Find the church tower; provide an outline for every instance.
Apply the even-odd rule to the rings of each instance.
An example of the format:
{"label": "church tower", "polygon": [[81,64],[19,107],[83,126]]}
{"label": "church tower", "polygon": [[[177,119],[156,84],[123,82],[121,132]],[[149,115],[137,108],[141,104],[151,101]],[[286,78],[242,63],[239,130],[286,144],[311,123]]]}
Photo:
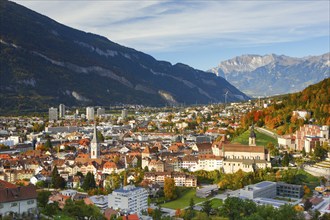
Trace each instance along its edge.
{"label": "church tower", "polygon": [[252,122],[251,130],[250,131],[249,142],[249,146],[256,146],[256,135],[254,130],[254,126]]}
{"label": "church tower", "polygon": [[93,138],[90,145],[90,158],[93,159],[98,159],[100,156],[100,149],[97,136],[96,122],[94,122],[94,131]]}

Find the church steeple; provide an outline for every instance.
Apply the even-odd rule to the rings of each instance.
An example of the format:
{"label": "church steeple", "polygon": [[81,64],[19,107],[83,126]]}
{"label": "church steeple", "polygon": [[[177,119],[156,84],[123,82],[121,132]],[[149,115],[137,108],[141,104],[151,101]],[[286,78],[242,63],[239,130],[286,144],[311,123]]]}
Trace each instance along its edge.
{"label": "church steeple", "polygon": [[249,142],[249,146],[256,146],[256,135],[254,129],[254,124],[252,123],[250,131]]}
{"label": "church steeple", "polygon": [[96,159],[100,157],[100,149],[98,141],[97,134],[96,122],[94,122],[94,131],[92,140],[90,146],[90,158],[92,159]]}

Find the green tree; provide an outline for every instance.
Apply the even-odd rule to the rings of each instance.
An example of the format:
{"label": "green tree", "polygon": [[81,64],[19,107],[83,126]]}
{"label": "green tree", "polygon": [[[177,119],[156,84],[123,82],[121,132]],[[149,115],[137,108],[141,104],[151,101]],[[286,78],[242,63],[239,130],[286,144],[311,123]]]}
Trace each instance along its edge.
{"label": "green tree", "polygon": [[52,216],[56,215],[59,211],[59,209],[60,211],[59,206],[57,202],[52,202],[54,203],[46,203],[46,204],[43,210],[43,213],[48,216]]}
{"label": "green tree", "polygon": [[153,220],[161,220],[162,219],[162,215],[161,208],[159,205],[157,208],[153,210],[152,215]]}
{"label": "green tree", "polygon": [[211,202],[212,201],[209,200],[205,201],[202,205],[202,212],[206,213],[207,215],[208,216],[209,216],[212,209]]}
{"label": "green tree", "polygon": [[322,147],[318,141],[314,150],[314,158],[317,160],[324,160],[326,158],[327,154],[327,150]]}
{"label": "green tree", "polygon": [[284,165],[286,168],[289,164],[290,159],[288,154],[286,151],[285,153],[281,163],[283,167]]}
{"label": "green tree", "polygon": [[307,211],[311,208],[312,208],[313,204],[312,203],[309,199],[306,199],[304,203],[304,210]]}
{"label": "green tree", "polygon": [[241,213],[243,205],[243,201],[239,198],[235,197],[230,197],[226,199],[224,203],[220,208],[220,212],[222,216],[230,218],[228,219],[230,220],[237,220],[241,219]]}
{"label": "green tree", "polygon": [[175,194],[176,190],[175,182],[173,178],[165,178],[164,185],[164,189],[165,199],[167,200],[171,200],[176,198],[178,196]]}
{"label": "green tree", "polygon": [[102,133],[100,132],[102,131],[97,131],[97,137],[98,141],[103,142],[104,142],[104,137]]}
{"label": "green tree", "polygon": [[81,187],[86,191],[88,191],[88,190],[96,188],[96,184],[94,176],[92,173],[88,172],[86,175],[86,177],[84,179],[83,183]]}
{"label": "green tree", "polygon": [[51,142],[49,137],[48,139],[47,137],[47,140],[44,145],[47,150],[52,149],[52,147],[53,147]]}
{"label": "green tree", "polygon": [[52,178],[51,182],[53,187],[57,189],[60,188],[62,189],[65,188],[66,184],[65,179],[64,181],[64,177],[63,179],[58,172],[57,166],[56,165],[53,169],[51,177],[52,177]]}
{"label": "green tree", "polygon": [[49,196],[50,198],[51,192],[49,191],[39,191],[37,195],[37,202],[39,207],[44,208],[48,202],[49,200]]}

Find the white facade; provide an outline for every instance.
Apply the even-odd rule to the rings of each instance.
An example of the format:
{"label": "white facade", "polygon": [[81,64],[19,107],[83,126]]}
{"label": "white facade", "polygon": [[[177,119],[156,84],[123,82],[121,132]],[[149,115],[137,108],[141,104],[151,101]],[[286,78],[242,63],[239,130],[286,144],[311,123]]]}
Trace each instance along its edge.
{"label": "white facade", "polygon": [[37,200],[35,199],[26,199],[28,200],[23,200],[10,202],[0,203],[0,216],[5,216],[10,214],[10,212],[21,214],[26,213],[36,213],[37,211]]}
{"label": "white facade", "polygon": [[95,115],[94,108],[92,107],[86,107],[86,119],[89,120],[94,120],[94,113]]}
{"label": "white facade", "polygon": [[124,186],[123,188],[115,190],[110,194],[108,196],[109,200],[108,201],[108,207],[115,209],[125,210],[131,213],[135,213],[140,214],[142,211],[147,209],[148,207],[147,200],[148,202],[148,191],[145,189],[140,187],[136,187],[133,185],[127,185],[129,186]]}
{"label": "white facade", "polygon": [[276,191],[277,187],[276,186],[276,182],[264,181],[259,183],[258,184],[245,186],[244,188],[240,189],[240,196],[241,196],[248,199],[253,199],[258,197],[265,198],[272,198],[276,197]]}
{"label": "white facade", "polygon": [[65,105],[64,104],[60,104],[59,107],[59,118],[64,118],[65,116]]}
{"label": "white facade", "polygon": [[90,154],[91,152],[90,158],[95,159],[99,158],[100,156],[100,148],[97,138],[97,133],[96,126],[94,123],[94,131],[93,138],[90,144]]}
{"label": "white facade", "polygon": [[93,195],[95,196],[90,196],[89,198],[93,203],[95,205],[101,209],[103,212],[108,206],[108,197],[104,195]]}

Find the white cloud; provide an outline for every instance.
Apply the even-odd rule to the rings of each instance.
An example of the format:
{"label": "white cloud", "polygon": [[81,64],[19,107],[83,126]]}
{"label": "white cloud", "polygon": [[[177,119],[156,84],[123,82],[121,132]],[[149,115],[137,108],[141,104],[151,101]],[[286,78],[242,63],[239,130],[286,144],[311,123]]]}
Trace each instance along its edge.
{"label": "white cloud", "polygon": [[219,45],[225,46],[238,45],[246,46],[251,45],[293,41],[323,36],[329,36],[329,1],[190,1],[182,2],[160,0],[160,1],[53,1],[32,1],[16,0],[17,3],[22,4],[38,12],[46,15],[60,22],[72,27],[106,36],[112,41],[147,52],[164,51],[173,51],[200,44]]}

